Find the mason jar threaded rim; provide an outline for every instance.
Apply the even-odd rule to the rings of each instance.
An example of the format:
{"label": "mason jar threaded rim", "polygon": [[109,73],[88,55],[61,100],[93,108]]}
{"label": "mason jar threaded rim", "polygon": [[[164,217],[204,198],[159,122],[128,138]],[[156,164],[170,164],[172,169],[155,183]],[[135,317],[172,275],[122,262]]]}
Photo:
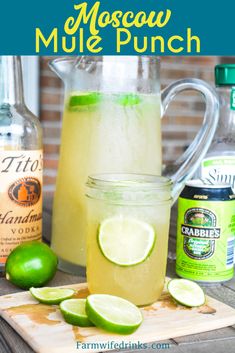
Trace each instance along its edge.
{"label": "mason jar threaded rim", "polygon": [[96,174],[88,176],[86,185],[87,189],[86,196],[90,198],[106,201],[110,203],[121,204],[119,203],[148,204],[152,204],[158,202],[167,202],[171,201],[171,188],[172,184],[171,180],[165,177],[147,174],[103,173],[101,174]]}

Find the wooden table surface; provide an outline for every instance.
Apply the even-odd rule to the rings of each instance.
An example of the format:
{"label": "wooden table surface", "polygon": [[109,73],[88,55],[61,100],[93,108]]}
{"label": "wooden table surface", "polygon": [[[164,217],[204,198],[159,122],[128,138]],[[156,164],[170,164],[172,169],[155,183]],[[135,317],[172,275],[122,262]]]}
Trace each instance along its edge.
{"label": "wooden table surface", "polygon": [[[235,326],[233,326],[217,330],[211,331],[196,335],[191,335],[160,342],[169,344],[169,348],[165,349],[163,345],[161,349],[170,353],[200,353],[204,352],[223,353],[227,352],[231,353],[235,352]],[[33,351],[15,331],[0,317],[0,353],[33,353]],[[204,287],[207,294],[235,308],[235,278],[224,284]],[[55,286],[75,283],[84,282],[85,278],[67,274],[60,271],[58,271],[54,279],[48,284],[51,286]],[[44,237],[48,240],[50,236],[50,212],[51,206],[50,201],[46,202],[44,217]],[[0,295],[8,294],[21,291],[3,278],[0,278]],[[168,276],[173,277],[175,276],[174,267],[174,260],[169,260],[167,272]],[[140,350],[137,352],[155,352],[160,349],[148,349],[146,350]],[[175,229],[174,220],[174,214],[172,220],[172,225],[171,229]],[[170,248],[173,249],[174,243],[171,238]],[[131,351],[121,351],[126,353],[129,352],[137,353],[133,350]]]}

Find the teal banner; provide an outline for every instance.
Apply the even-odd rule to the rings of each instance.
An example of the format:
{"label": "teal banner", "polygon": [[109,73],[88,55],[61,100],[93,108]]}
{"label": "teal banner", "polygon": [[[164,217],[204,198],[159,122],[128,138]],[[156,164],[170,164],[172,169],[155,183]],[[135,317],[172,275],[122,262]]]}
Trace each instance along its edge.
{"label": "teal banner", "polygon": [[235,55],[234,26],[235,1],[216,2],[201,0],[194,2],[186,0],[105,0],[97,1],[63,0],[18,1],[14,0],[1,3],[0,40],[0,54],[40,55],[77,55],[81,54],[92,55],[203,55],[225,55],[230,56]]}

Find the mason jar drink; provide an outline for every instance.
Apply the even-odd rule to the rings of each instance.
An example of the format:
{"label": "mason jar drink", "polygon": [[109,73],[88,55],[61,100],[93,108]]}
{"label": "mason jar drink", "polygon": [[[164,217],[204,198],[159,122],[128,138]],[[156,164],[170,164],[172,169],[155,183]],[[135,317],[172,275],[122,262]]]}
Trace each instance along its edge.
{"label": "mason jar drink", "polygon": [[167,178],[147,175],[127,174],[104,174],[88,177],[87,186],[88,212],[87,235],[88,240],[87,247],[87,274],[88,286],[90,293],[102,293],[120,296],[138,305],[144,305],[152,303],[158,299],[163,289],[166,269],[168,240],[171,200],[171,183]]}

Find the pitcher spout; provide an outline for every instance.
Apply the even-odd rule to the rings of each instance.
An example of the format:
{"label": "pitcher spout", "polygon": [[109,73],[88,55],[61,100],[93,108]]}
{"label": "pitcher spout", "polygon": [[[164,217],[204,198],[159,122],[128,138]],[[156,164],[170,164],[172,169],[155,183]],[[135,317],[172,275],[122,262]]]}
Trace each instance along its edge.
{"label": "pitcher spout", "polygon": [[71,57],[63,57],[57,58],[49,62],[49,67],[64,81],[66,80],[70,73],[76,61],[76,57],[69,56]]}

